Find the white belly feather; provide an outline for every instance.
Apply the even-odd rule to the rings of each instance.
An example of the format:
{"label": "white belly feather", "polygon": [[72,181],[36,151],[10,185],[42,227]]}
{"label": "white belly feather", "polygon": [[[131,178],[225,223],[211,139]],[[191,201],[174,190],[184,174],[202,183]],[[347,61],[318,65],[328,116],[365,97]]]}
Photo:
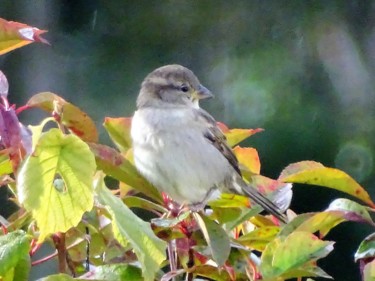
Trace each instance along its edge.
{"label": "white belly feather", "polygon": [[160,190],[165,192],[174,200],[179,203],[198,203],[203,201],[211,188],[218,187],[231,172],[232,168],[222,154],[213,146],[209,142],[203,135],[203,127],[197,123],[193,113],[189,110],[157,109],[142,109],[142,111],[137,111],[133,117],[131,134],[133,139],[134,157],[136,166],[140,173]]}

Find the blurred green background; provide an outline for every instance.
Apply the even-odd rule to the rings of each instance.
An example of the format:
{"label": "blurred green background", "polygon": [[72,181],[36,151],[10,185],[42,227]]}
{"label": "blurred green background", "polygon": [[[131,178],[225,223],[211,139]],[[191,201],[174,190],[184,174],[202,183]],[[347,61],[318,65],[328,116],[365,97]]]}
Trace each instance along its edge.
{"label": "blurred green background", "polygon": [[[44,36],[52,45],[33,44],[0,57],[0,68],[7,75],[10,86],[10,101],[22,106],[33,94],[43,91],[52,91],[86,111],[100,128],[105,116],[130,116],[135,108],[135,101],[140,84],[147,73],[164,64],[179,63],[192,69],[204,85],[214,93],[216,98],[201,105],[229,127],[264,128],[265,132],[252,137],[245,145],[256,147],[260,153],[263,175],[277,177],[284,167],[290,163],[302,160],[316,160],[325,165],[342,169],[359,181],[374,197],[375,179],[374,167],[375,129],[374,119],[375,107],[375,1],[357,0],[276,1],[266,0],[230,1],[208,0],[194,1],[46,0],[23,1],[19,0],[0,0],[0,17],[29,24],[50,31]],[[337,241],[334,252],[320,265],[337,280],[360,280],[358,265],[354,264],[353,255],[360,241],[374,230],[369,226],[347,223],[336,228],[327,238]],[[297,213],[325,209],[332,199],[347,195],[317,187],[296,185],[292,207]],[[36,110],[20,114],[23,124],[37,124],[44,115]],[[0,201],[0,214],[7,216],[10,211],[10,201]],[[101,141],[109,142],[105,132],[101,129]],[[6,190],[0,187],[0,196],[6,197]]]}

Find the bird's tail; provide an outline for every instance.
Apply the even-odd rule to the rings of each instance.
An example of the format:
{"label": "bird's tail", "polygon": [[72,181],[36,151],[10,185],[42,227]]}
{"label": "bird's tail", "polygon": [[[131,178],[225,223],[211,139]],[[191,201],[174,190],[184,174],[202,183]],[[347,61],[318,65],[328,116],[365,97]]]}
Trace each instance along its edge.
{"label": "bird's tail", "polygon": [[239,180],[235,180],[234,187],[237,193],[243,194],[249,197],[253,201],[260,206],[266,211],[278,218],[281,222],[287,223],[287,218],[283,213],[289,207],[292,195],[292,184],[286,184],[285,186],[270,194],[269,198],[265,196],[249,184],[247,184],[241,179],[237,179]]}

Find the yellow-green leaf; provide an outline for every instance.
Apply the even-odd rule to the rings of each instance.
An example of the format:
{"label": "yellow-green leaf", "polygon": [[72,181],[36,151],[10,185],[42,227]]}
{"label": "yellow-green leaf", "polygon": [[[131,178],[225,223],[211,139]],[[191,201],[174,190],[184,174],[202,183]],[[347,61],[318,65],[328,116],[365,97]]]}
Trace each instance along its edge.
{"label": "yellow-green leaf", "polygon": [[268,226],[264,227],[258,228],[238,238],[237,241],[241,244],[248,247],[259,251],[263,251],[268,243],[273,240],[280,230],[280,227],[274,226]]}
{"label": "yellow-green leaf", "polygon": [[322,186],[338,190],[351,195],[361,200],[373,208],[375,208],[375,205],[366,190],[351,177],[343,171],[333,168],[328,168],[319,163],[311,161],[303,161],[301,162],[295,163],[288,166],[284,169],[279,178],[282,182],[301,183]]}
{"label": "yellow-green leaf", "polygon": [[122,156],[119,152],[112,148],[101,144],[89,143],[91,149],[95,156],[96,161],[99,169],[103,171],[105,174],[110,176],[130,186],[134,189],[157,201],[158,202],[162,202],[162,198],[159,191],[153,186],[144,179],[138,172],[134,165]]}
{"label": "yellow-green leaf", "polygon": [[103,176],[99,174],[96,179],[95,190],[101,203],[106,207],[112,218],[113,231],[116,238],[123,246],[126,246],[130,243],[141,265],[144,280],[149,281],[154,280],[156,272],[158,271],[161,264],[166,258],[165,249],[166,251],[166,243],[154,234],[149,223],[145,222],[139,218],[117,197],[112,194],[104,185]]}
{"label": "yellow-green leaf", "polygon": [[112,118],[106,117],[108,118],[105,118],[104,124],[103,124],[107,131],[110,137],[120,151],[125,152],[130,148],[132,143],[130,134],[131,124],[131,119],[133,119],[129,117],[127,118]]}
{"label": "yellow-green leaf", "polygon": [[92,181],[96,168],[95,159],[87,144],[74,135],[64,135],[59,129],[52,129],[41,136],[33,154],[29,155],[25,160],[17,176],[18,188],[18,197],[21,204],[28,210],[32,212],[33,216],[36,219],[40,232],[39,242],[43,241],[48,234],[59,232],[65,232],[70,228],[77,225],[81,219],[84,212],[91,210],[93,203],[93,196]]}
{"label": "yellow-green leaf", "polygon": [[[262,256],[262,260],[260,268],[262,274],[265,279],[288,274],[288,272],[296,270],[303,266],[326,256],[332,251],[334,242],[327,241],[323,241],[311,233],[299,231],[295,231],[285,238],[280,236],[267,245],[265,250]],[[310,274],[305,276],[311,276]],[[298,272],[296,272],[297,277]]]}

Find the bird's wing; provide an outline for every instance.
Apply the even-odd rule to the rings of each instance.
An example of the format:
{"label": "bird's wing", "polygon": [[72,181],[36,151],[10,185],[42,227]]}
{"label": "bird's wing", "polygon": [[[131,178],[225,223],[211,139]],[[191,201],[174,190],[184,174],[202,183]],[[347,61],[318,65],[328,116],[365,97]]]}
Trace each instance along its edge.
{"label": "bird's wing", "polygon": [[211,144],[217,148],[228,161],[237,172],[241,176],[241,170],[240,172],[238,161],[236,157],[227,143],[226,138],[222,131],[218,127],[214,118],[208,113],[202,109],[197,109],[197,115],[199,120],[198,121],[205,125],[203,131],[204,137],[208,139]]}
{"label": "bird's wing", "polygon": [[216,124],[215,119],[205,111],[201,109],[197,109],[197,115],[198,121],[202,124],[204,124],[204,128],[203,132],[205,137],[217,148],[228,161],[237,172],[240,176],[234,178],[238,179],[233,182],[233,186],[228,188],[236,193],[245,194],[250,197],[253,201],[261,206],[265,210],[279,218],[281,221],[286,222],[287,220],[285,216],[281,212],[278,206],[276,205],[266,197],[260,193],[254,188],[245,183],[242,179],[237,158],[233,153],[231,149],[228,145],[226,141],[226,137]]}

